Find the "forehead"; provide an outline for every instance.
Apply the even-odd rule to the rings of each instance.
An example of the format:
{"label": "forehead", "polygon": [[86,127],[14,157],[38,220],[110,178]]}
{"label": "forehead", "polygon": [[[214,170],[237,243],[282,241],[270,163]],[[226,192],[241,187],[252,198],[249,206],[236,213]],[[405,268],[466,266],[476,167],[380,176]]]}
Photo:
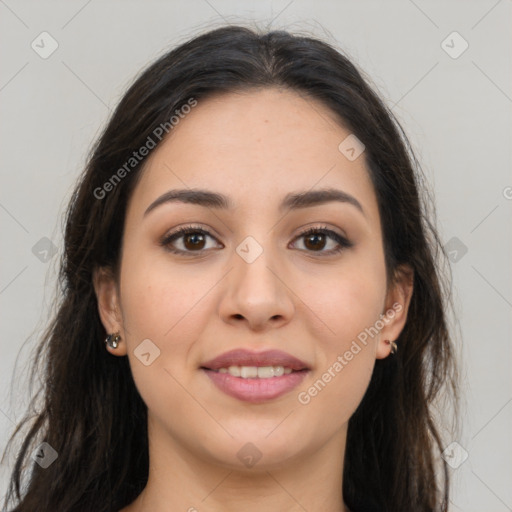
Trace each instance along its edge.
{"label": "forehead", "polygon": [[351,162],[339,149],[339,145],[352,133],[337,121],[333,112],[319,101],[298,92],[273,88],[218,95],[202,100],[176,124],[168,136],[148,157],[143,174],[133,194],[131,209],[136,209],[141,216],[146,207],[159,196],[169,190],[191,188],[206,189],[224,194],[231,198],[237,213],[245,210],[257,212],[272,210],[275,203],[276,211],[284,197],[291,192],[330,188],[336,188],[356,197],[362,205],[370,218],[378,215],[375,195],[363,154]]}

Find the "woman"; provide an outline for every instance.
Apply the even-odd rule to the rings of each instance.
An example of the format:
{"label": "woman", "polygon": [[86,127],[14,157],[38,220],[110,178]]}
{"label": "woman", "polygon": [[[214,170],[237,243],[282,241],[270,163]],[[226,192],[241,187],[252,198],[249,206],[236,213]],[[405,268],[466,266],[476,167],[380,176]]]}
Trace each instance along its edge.
{"label": "woman", "polygon": [[[228,26],[205,33],[169,52],[145,70],[125,94],[94,149],[68,208],[61,273],[62,295],[59,309],[40,345],[37,358],[46,357],[44,403],[24,441],[12,476],[9,505],[15,511],[227,511],[236,510],[295,511],[447,511],[449,485],[446,463],[438,456],[444,446],[431,409],[443,386],[456,397],[453,349],[446,321],[447,295],[436,257],[443,249],[421,198],[419,169],[399,124],[348,59],[324,42],[279,31],[261,34],[244,27]],[[22,491],[25,464],[32,468]]]}

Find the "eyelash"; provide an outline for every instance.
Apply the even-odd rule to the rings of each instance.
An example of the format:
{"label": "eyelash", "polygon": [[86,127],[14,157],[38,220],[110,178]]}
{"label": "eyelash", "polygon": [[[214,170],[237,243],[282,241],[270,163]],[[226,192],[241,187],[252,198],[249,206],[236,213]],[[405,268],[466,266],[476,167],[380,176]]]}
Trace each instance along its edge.
{"label": "eyelash", "polygon": [[[187,234],[199,233],[214,238],[209,232],[198,226],[185,226],[163,237],[159,244],[172,253],[186,255],[194,255],[194,253],[200,254],[206,251],[205,249],[194,251],[185,251],[178,249],[172,248],[171,243]],[[354,244],[326,226],[320,227],[312,227],[305,230],[298,235],[294,240],[313,234],[317,234],[318,233],[326,235],[339,244],[338,247],[329,251],[305,251],[313,253],[317,252],[324,255],[328,256],[340,253],[340,252],[353,246]]]}

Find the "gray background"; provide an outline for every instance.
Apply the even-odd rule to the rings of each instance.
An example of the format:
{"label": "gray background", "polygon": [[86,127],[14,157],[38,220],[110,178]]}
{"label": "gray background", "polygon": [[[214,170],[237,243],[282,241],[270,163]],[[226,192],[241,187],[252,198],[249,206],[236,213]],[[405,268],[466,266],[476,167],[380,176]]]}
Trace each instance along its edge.
{"label": "gray background", "polygon": [[[424,168],[435,196],[440,236],[451,251],[456,313],[460,321],[458,347],[463,366],[463,426],[452,456],[454,487],[451,511],[499,512],[512,510],[512,459],[511,310],[512,306],[510,221],[512,205],[511,146],[511,0],[459,2],[451,1],[335,1],[283,0],[277,1],[191,0],[187,2],[80,1],[50,2],[0,0],[0,113],[1,167],[0,218],[2,238],[0,277],[1,336],[0,381],[0,450],[5,446],[7,436],[24,412],[28,401],[25,362],[47,320],[55,286],[57,255],[52,256],[52,243],[59,252],[62,245],[61,216],[91,144],[133,76],[151,60],[194,34],[226,22],[305,31],[329,41],[352,57],[369,76],[404,127]],[[56,52],[44,59],[30,46],[34,40],[40,53],[51,48],[48,36],[38,36],[45,30],[59,43]],[[3,494],[13,453],[1,464],[0,484]],[[469,44],[468,50],[454,58],[464,44],[455,31]],[[19,369],[13,376],[17,356]],[[469,458],[460,463],[466,451]]]}

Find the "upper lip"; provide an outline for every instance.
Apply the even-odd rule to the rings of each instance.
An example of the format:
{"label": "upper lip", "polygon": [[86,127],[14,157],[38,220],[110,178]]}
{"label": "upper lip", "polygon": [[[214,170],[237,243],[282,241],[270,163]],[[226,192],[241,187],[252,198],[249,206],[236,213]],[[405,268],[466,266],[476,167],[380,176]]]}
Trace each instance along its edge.
{"label": "upper lip", "polygon": [[278,350],[269,350],[260,352],[256,352],[245,349],[235,349],[224,353],[202,364],[201,366],[208,369],[215,370],[222,368],[227,368],[230,366],[254,366],[258,367],[265,366],[281,366],[297,370],[309,369],[307,364],[295,357],[285,352]]}

